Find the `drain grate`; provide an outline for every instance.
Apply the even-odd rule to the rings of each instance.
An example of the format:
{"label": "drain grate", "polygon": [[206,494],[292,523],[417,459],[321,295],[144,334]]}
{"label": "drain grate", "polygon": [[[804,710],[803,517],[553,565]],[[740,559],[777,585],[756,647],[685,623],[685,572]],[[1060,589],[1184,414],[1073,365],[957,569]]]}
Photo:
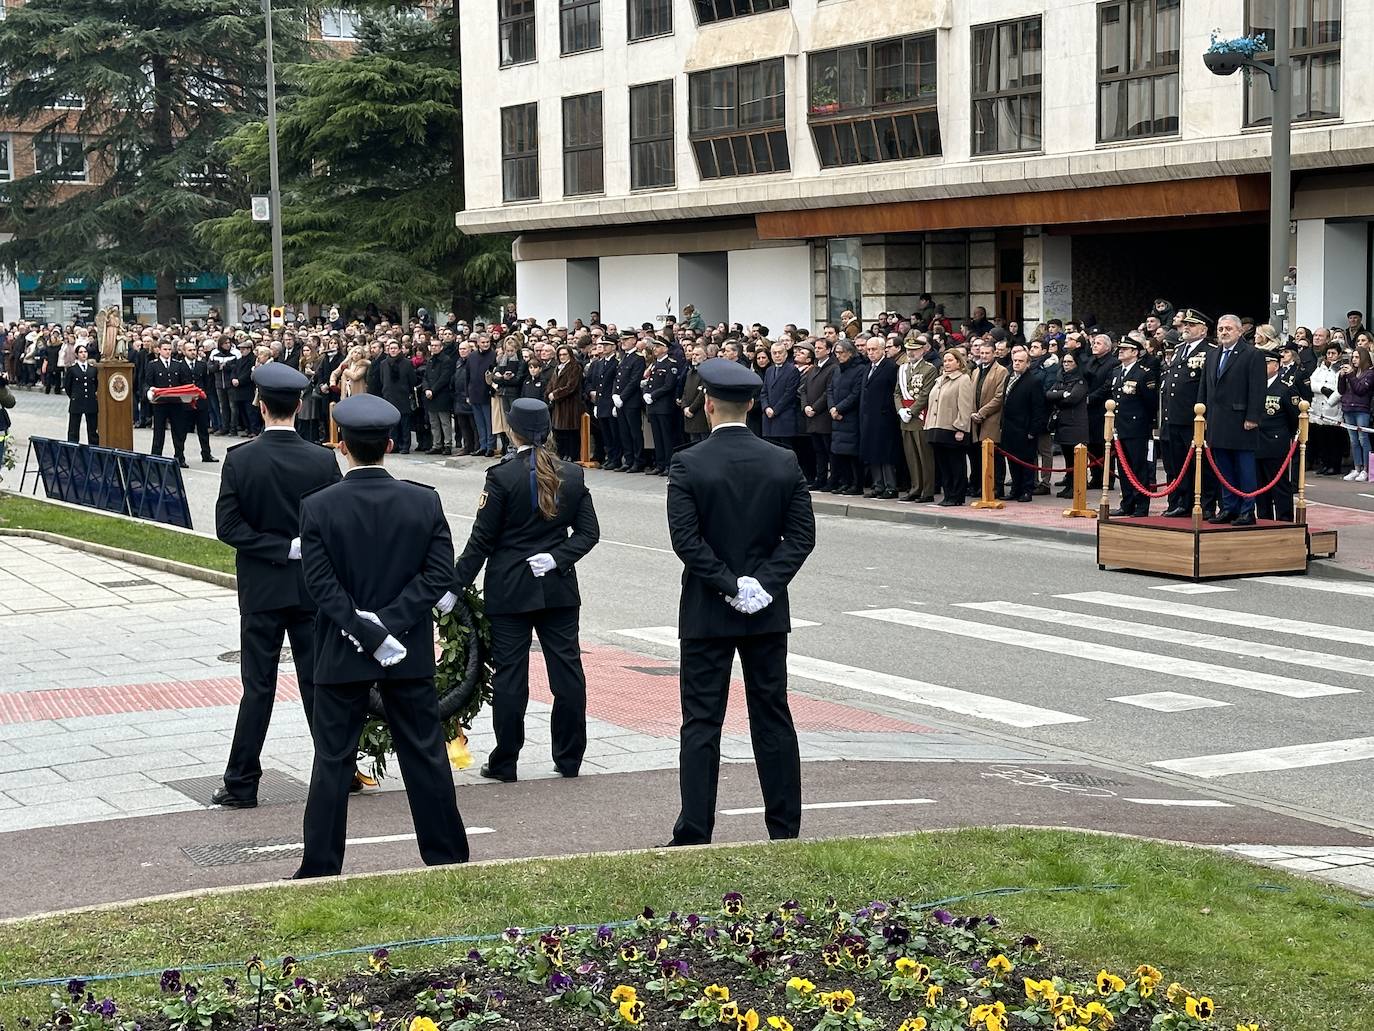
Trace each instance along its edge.
{"label": "drain grate", "polygon": [[675,677],[679,675],[680,671],[679,667],[675,666],[625,666],[621,668],[634,672],[654,676]]}
{"label": "drain grate", "polygon": [[154,582],[144,579],[134,579],[131,580],[99,583],[99,586],[109,589],[115,589],[145,586],[155,586]]}
{"label": "drain grate", "polygon": [[[268,769],[264,772],[258,788],[258,806],[296,803],[301,804],[306,801],[308,786],[299,780],[277,770]],[[210,776],[167,782],[167,786],[185,795],[201,805],[211,805],[211,796],[224,784],[221,776]]]}
{"label": "drain grate", "polygon": [[[233,650],[218,654],[216,657],[217,661],[221,663],[231,664],[240,662],[241,658],[241,650]],[[292,650],[288,647],[284,647],[279,654],[279,663],[289,663],[293,661],[293,655]]]}
{"label": "drain grate", "polygon": [[1098,788],[1122,787],[1126,786],[1126,782],[1116,780],[1083,772],[1066,772],[1053,773],[1054,779],[1061,782],[1080,786]]}
{"label": "drain grate", "polygon": [[293,842],[288,839],[265,839],[248,841],[211,843],[184,847],[180,850],[196,865],[202,867],[217,867],[289,859],[299,859],[303,854],[303,845],[299,842]]}

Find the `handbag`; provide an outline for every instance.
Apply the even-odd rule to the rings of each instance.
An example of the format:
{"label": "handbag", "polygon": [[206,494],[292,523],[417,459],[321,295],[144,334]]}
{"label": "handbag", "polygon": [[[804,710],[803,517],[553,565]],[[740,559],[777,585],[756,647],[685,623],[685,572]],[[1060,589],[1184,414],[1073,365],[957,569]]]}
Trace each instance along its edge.
{"label": "handbag", "polygon": [[14,408],[17,402],[13,393],[7,384],[0,384],[0,407],[6,409],[10,409]]}

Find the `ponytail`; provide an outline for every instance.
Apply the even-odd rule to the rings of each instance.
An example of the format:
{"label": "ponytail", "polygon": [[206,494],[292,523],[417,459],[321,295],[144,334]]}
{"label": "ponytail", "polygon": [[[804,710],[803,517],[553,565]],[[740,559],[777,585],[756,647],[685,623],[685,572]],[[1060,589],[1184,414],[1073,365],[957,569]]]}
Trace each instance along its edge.
{"label": "ponytail", "polygon": [[537,486],[538,508],[545,519],[551,520],[557,515],[558,496],[561,485],[561,473],[559,462],[548,442],[534,448],[535,476]]}

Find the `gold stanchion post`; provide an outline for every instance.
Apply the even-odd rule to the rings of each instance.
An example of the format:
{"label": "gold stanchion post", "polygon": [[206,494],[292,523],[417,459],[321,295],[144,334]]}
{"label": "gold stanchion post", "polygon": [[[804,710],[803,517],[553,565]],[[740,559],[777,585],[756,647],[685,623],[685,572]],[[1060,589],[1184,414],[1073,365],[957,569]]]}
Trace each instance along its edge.
{"label": "gold stanchion post", "polygon": [[1105,522],[1110,520],[1109,482],[1114,454],[1113,445],[1116,402],[1108,399],[1105,403],[1104,438],[1104,464],[1102,480],[1103,487],[1099,505],[1099,520]]}
{"label": "gold stanchion post", "polygon": [[591,461],[591,427],[590,417],[586,412],[581,415],[580,432],[580,460],[578,464],[583,468],[600,468],[599,464]]}
{"label": "gold stanchion post", "polygon": [[1297,524],[1306,525],[1307,513],[1307,503],[1305,495],[1306,465],[1306,456],[1310,427],[1310,402],[1303,400],[1299,406],[1300,412],[1298,428],[1298,467],[1297,496],[1295,504],[1295,513]]}
{"label": "gold stanchion post", "polygon": [[981,443],[982,469],[981,496],[979,500],[972,503],[971,507],[977,509],[987,509],[1000,510],[1005,507],[1005,503],[994,498],[995,441],[985,438]]}
{"label": "gold stanchion post", "polygon": [[1098,514],[1087,507],[1088,457],[1088,449],[1086,444],[1080,443],[1075,446],[1073,466],[1073,493],[1072,506],[1063,512],[1064,518],[1094,518]]}
{"label": "gold stanchion post", "polygon": [[1200,531],[1202,523],[1202,503],[1204,474],[1203,467],[1205,460],[1204,450],[1206,421],[1206,405],[1198,402],[1194,407],[1195,414],[1193,443],[1194,461],[1194,504],[1192,512],[1192,520],[1194,532]]}

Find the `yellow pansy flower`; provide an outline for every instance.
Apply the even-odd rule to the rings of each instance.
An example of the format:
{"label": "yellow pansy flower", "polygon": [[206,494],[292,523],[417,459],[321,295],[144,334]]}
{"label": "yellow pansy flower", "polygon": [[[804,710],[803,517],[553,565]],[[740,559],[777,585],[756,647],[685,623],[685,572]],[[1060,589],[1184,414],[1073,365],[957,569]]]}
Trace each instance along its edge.
{"label": "yellow pansy flower", "polygon": [[644,1004],[636,1000],[621,1001],[617,1011],[621,1018],[631,1025],[638,1025],[643,1020]]}
{"label": "yellow pansy flower", "polygon": [[799,977],[793,977],[787,982],[787,987],[803,995],[811,995],[815,990],[816,985],[807,979]]}
{"label": "yellow pansy flower", "polygon": [[898,1031],[926,1031],[928,1025],[926,1019],[921,1016],[908,1018],[899,1026]]}
{"label": "yellow pansy flower", "polygon": [[787,1018],[782,1016],[770,1016],[767,1021],[768,1026],[776,1031],[794,1031],[793,1026]]}
{"label": "yellow pansy flower", "polygon": [[1185,1012],[1192,1018],[1205,1021],[1211,1019],[1214,1009],[1213,1001],[1205,996],[1196,998],[1190,995],[1185,1001]]}
{"label": "yellow pansy flower", "polygon": [[1138,978],[1148,978],[1157,983],[1161,982],[1163,975],[1159,970],[1147,964],[1143,964],[1134,969],[1134,976]]}
{"label": "yellow pansy flower", "polygon": [[1123,979],[1102,969],[1096,977],[1097,992],[1103,996],[1124,990],[1125,984]]}
{"label": "yellow pansy flower", "polygon": [[410,1022],[409,1031],[438,1031],[437,1024],[431,1019],[427,1017],[417,1016]]}
{"label": "yellow pansy flower", "polygon": [[1166,988],[1166,998],[1171,1003],[1176,1002],[1179,997],[1189,994],[1186,989],[1179,982],[1173,982]]}
{"label": "yellow pansy flower", "polygon": [[822,993],[820,997],[822,1005],[832,1012],[839,1013],[844,1013],[854,1006],[855,998],[853,991],[845,988],[844,990],[834,992]]}
{"label": "yellow pansy flower", "polygon": [[915,971],[917,964],[912,958],[903,956],[897,959],[894,965],[896,972],[905,976]]}
{"label": "yellow pansy flower", "polygon": [[741,1015],[737,1018],[737,1031],[757,1031],[759,1024],[759,1016],[755,1010],[751,1008],[745,1013]]}
{"label": "yellow pansy flower", "polygon": [[932,1008],[936,1006],[939,998],[943,993],[943,988],[938,985],[930,985],[927,990],[926,995],[926,1008]]}
{"label": "yellow pansy flower", "polygon": [[720,1008],[719,1019],[721,1023],[732,1023],[736,1022],[739,1016],[739,1012],[738,1005],[734,1002],[724,1002]]}
{"label": "yellow pansy flower", "polygon": [[631,986],[620,984],[612,992],[610,998],[612,1003],[633,1002],[637,1000],[637,990]]}
{"label": "yellow pansy flower", "polygon": [[1003,976],[1011,972],[1013,968],[1012,962],[1004,955],[998,954],[987,961],[988,968]]}
{"label": "yellow pansy flower", "polygon": [[730,995],[728,987],[717,984],[711,984],[704,989],[704,993],[705,997],[711,1000],[724,1003],[729,1001]]}
{"label": "yellow pansy flower", "polygon": [[1028,978],[1023,978],[1024,988],[1028,1001],[1034,1002],[1043,1000],[1052,1001],[1057,994],[1052,980],[1048,979],[1038,981]]}
{"label": "yellow pansy flower", "polygon": [[1050,1000],[1051,1004],[1051,1012],[1057,1016],[1063,1013],[1072,1013],[1078,1008],[1074,995],[1059,995]]}
{"label": "yellow pansy flower", "polygon": [[1241,1024],[1236,1024],[1236,1031],[1259,1031],[1259,1027],[1258,1023],[1251,1022],[1253,1023]]}

